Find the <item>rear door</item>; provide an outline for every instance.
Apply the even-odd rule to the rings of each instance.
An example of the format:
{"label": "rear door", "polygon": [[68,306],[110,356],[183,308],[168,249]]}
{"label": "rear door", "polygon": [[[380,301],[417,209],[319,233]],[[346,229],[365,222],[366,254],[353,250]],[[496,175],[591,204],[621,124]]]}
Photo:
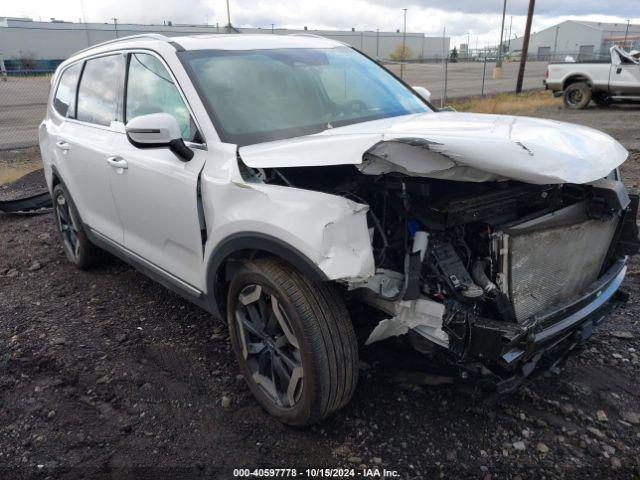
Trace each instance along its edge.
{"label": "rear door", "polygon": [[[124,58],[122,54],[112,54],[90,58],[83,64],[77,91],[73,89],[72,94],[62,95],[54,99],[54,108],[58,113],[65,112],[65,118],[60,120],[55,131],[56,166],[79,212],[83,222],[92,229],[113,240],[121,243],[123,236],[122,225],[117,212],[111,191],[107,168],[107,159],[112,156],[114,140],[118,135],[116,125],[118,114],[118,101],[124,76]],[[65,99],[70,108],[64,109]],[[65,79],[63,74],[59,90]]]}
{"label": "rear door", "polygon": [[190,161],[184,162],[167,148],[152,148],[140,149],[132,145],[124,134],[117,136],[113,147],[118,153],[119,161],[127,163],[125,169],[114,167],[109,172],[113,194],[124,226],[124,244],[127,249],[163,271],[195,287],[201,282],[203,265],[202,214],[199,204],[198,178],[206,157],[206,148],[188,105],[165,62],[153,52],[129,52],[127,61],[128,69],[125,89],[124,122],[142,115],[165,112],[174,116],[181,127],[184,141],[193,148],[195,155]]}

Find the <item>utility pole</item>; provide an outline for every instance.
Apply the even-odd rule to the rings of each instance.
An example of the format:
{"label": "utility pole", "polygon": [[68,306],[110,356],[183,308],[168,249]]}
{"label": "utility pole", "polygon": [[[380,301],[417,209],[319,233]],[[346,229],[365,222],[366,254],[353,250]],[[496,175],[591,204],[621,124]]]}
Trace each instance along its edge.
{"label": "utility pole", "polygon": [[230,11],[229,0],[226,0],[227,14],[228,21],[227,26],[227,33],[231,33],[232,29],[232,26],[230,16]]}
{"label": "utility pole", "polygon": [[82,17],[82,21],[84,25],[85,33],[88,48],[91,45],[88,28],[87,23],[87,18],[85,5],[84,0],[80,0],[81,5]]}
{"label": "utility pole", "polygon": [[554,55],[558,54],[557,53],[557,48],[559,29],[561,27],[557,26],[556,27],[555,32],[554,49]]}
{"label": "utility pole", "polygon": [[513,16],[510,17],[510,22],[508,40],[508,50],[510,53],[510,43],[512,32],[512,30]]}
{"label": "utility pole", "polygon": [[528,52],[532,21],[534,13],[535,4],[535,0],[529,0],[529,4],[526,24],[523,42],[522,52],[516,88],[516,94],[522,93],[522,88]]}
{"label": "utility pole", "polygon": [[402,52],[400,70],[400,78],[403,79],[404,67],[404,63],[406,59],[406,22],[407,8],[403,8],[404,14],[404,22],[403,35]]}
{"label": "utility pole", "polygon": [[272,22],[271,27],[271,33],[274,34],[274,25]]}
{"label": "utility pole", "polygon": [[377,28],[376,31],[376,60],[379,60],[379,28]]}
{"label": "utility pole", "polygon": [[442,46],[442,51],[443,55],[442,59],[443,87],[442,89],[443,91],[441,98],[440,105],[441,109],[444,106],[446,91],[446,71],[447,65],[446,67],[447,61],[448,51],[445,47],[446,33],[446,27],[447,26],[443,27]]}
{"label": "utility pole", "polygon": [[111,19],[114,21],[114,26],[115,34],[116,38],[120,38],[119,37],[117,26],[118,19],[114,17],[114,18]]}
{"label": "utility pole", "polygon": [[469,60],[470,56],[470,33],[468,30],[467,35],[467,56],[467,61]]}
{"label": "utility pole", "polygon": [[506,11],[507,0],[504,0],[503,7],[502,21],[500,38],[500,42],[498,46],[498,50],[496,63],[495,67],[493,71],[493,78],[498,79],[502,78],[502,45],[503,41],[504,27]]}
{"label": "utility pole", "polygon": [[625,32],[624,42],[623,42],[625,50],[627,48],[626,44],[627,40],[630,23],[630,21],[631,20],[627,19],[627,24]]}

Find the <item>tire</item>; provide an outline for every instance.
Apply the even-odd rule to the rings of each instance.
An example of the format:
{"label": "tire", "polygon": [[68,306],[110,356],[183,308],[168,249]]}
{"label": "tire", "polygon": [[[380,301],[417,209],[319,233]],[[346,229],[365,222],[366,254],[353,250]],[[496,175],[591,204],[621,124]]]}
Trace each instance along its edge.
{"label": "tire", "polygon": [[242,373],[251,391],[264,409],[283,423],[300,426],[310,425],[323,419],[348,403],[356,387],[358,371],[358,357],[356,336],[344,303],[332,285],[308,280],[287,264],[275,259],[266,258],[248,262],[241,266],[231,281],[228,293],[227,312],[231,342]]}
{"label": "tire", "polygon": [[570,85],[564,90],[564,103],[567,108],[574,109],[583,109],[587,107],[592,97],[592,90],[586,82],[578,82]]}
{"label": "tire", "polygon": [[602,108],[606,108],[612,105],[613,101],[613,99],[608,94],[604,93],[594,93],[592,97],[592,99],[596,105]]}
{"label": "tire", "polygon": [[53,208],[54,216],[62,241],[64,250],[68,260],[81,270],[85,270],[102,263],[106,255],[104,251],[91,243],[84,232],[77,209],[65,187],[61,184],[57,184],[53,190]]}

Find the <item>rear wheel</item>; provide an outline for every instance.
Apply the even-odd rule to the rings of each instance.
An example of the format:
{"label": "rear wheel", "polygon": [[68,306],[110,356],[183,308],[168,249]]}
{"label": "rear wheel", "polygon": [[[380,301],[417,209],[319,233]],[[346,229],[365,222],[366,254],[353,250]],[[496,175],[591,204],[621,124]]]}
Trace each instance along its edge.
{"label": "rear wheel", "polygon": [[572,109],[583,109],[587,107],[592,97],[592,90],[586,82],[578,82],[570,85],[565,89],[564,96],[564,102],[566,107]]}
{"label": "rear wheel", "polygon": [[84,232],[80,218],[68,192],[61,184],[57,184],[53,190],[53,197],[54,215],[62,240],[65,253],[68,259],[79,269],[87,269],[101,263],[105,256],[105,252],[91,243]]}
{"label": "rear wheel", "polygon": [[610,106],[613,102],[613,100],[610,95],[609,95],[605,93],[597,93],[593,94],[593,100],[596,105],[602,108],[606,108]]}
{"label": "rear wheel", "polygon": [[293,425],[309,425],[325,418],[350,400],[357,382],[357,344],[355,334],[343,301],[331,285],[320,282],[311,282],[285,263],[272,259],[260,259],[246,263],[241,267],[231,282],[228,294],[227,315],[232,345],[242,373],[250,389],[263,408],[282,422]]}

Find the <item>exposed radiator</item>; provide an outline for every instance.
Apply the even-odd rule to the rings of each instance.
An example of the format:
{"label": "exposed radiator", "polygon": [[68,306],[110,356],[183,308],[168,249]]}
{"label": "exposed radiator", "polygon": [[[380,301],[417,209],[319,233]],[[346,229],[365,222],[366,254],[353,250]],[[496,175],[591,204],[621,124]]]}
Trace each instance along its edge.
{"label": "exposed radiator", "polygon": [[503,246],[507,246],[505,264],[508,293],[515,310],[516,319],[521,322],[552,307],[560,305],[571,297],[586,290],[589,285],[596,280],[602,268],[619,219],[615,217],[607,221],[589,219],[570,224],[559,225],[553,222],[544,223],[537,228],[533,226],[521,230],[515,229],[504,235]]}

